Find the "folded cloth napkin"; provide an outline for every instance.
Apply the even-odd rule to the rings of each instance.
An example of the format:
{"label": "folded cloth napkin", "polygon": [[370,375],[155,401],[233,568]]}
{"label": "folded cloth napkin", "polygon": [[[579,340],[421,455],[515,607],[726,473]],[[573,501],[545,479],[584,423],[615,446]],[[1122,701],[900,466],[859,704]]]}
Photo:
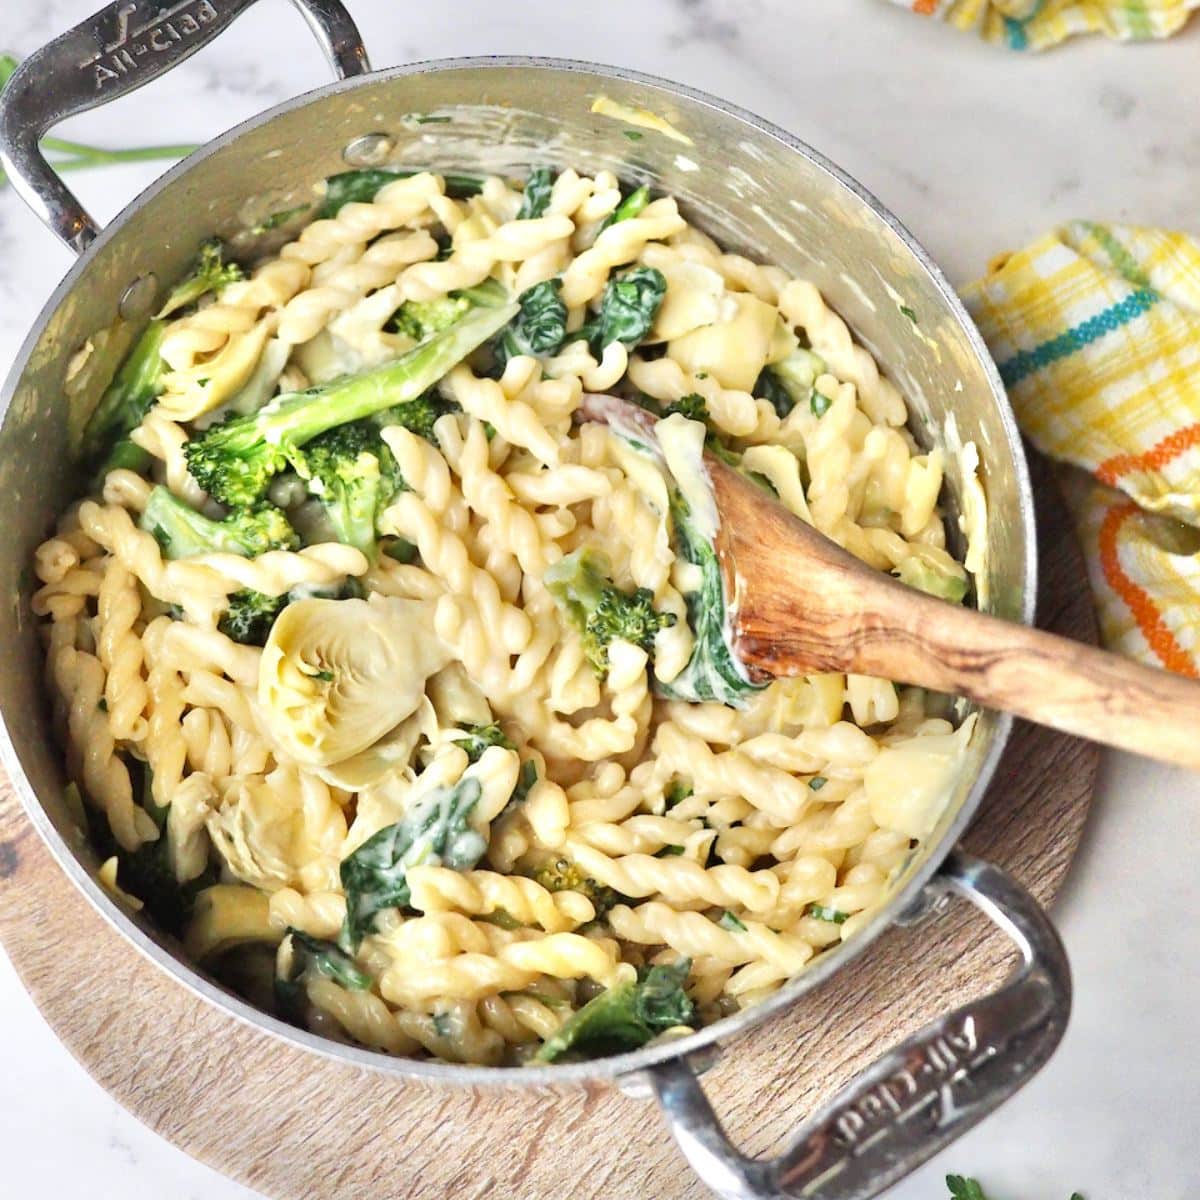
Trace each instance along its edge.
{"label": "folded cloth napkin", "polygon": [[1192,11],[1200,6],[1200,0],[892,0],[918,14],[943,18],[962,30],[977,31],[990,42],[1021,50],[1042,50],[1076,34],[1101,32],[1118,40],[1144,40],[1171,36],[1183,27]]}
{"label": "folded cloth napkin", "polygon": [[1065,476],[1066,492],[1085,549],[1106,645],[1185,675],[1200,676],[1200,240],[1177,232],[1076,221],[991,264],[987,276],[964,291],[964,298],[991,349],[1024,433],[1044,453],[1085,470]]}

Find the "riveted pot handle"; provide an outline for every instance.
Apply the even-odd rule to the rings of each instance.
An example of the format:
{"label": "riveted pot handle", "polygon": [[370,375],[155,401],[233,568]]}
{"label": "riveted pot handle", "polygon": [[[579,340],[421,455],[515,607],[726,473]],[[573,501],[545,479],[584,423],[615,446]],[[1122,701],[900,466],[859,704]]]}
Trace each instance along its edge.
{"label": "riveted pot handle", "polygon": [[[40,152],[39,140],[61,120],[112,101],[157,78],[207,44],[253,4],[253,0],[115,0],[98,13],[29,56],[14,73],[0,96],[0,162],[18,194],[71,250],[81,253],[98,234],[98,226]],[[293,0],[321,45],[339,78],[360,74],[370,69],[357,27],[340,0]]]}
{"label": "riveted pot handle", "polygon": [[1046,1062],[1062,1037],[1070,1010],[1072,981],[1061,941],[1036,901],[1003,870],[963,854],[953,853],[925,889],[926,902],[957,893],[980,908],[1015,941],[1022,957],[1019,966],[1000,990],[955,1010],[891,1050],[800,1127],[787,1149],[775,1160],[747,1159],[729,1143],[688,1063],[676,1059],[646,1071],[674,1136],[698,1174],[721,1197],[732,1200],[819,1196],[823,1200],[869,1200],[977,1123],[1026,1082]]}

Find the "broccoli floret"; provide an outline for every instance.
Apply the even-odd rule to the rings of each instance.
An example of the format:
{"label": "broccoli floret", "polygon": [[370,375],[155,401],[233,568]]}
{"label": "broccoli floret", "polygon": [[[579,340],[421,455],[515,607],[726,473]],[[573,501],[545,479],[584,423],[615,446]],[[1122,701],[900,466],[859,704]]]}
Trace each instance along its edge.
{"label": "broccoli floret", "polygon": [[224,245],[217,239],[210,239],[202,244],[186,278],[175,286],[156,315],[157,320],[166,318],[197,302],[209,292],[218,291],[231,283],[241,280],[244,276],[241,268],[236,262],[224,262]]}
{"label": "broccoli floret", "polygon": [[234,593],[229,597],[228,606],[218,623],[219,630],[228,637],[242,644],[264,646],[274,622],[289,600],[288,595],[270,596],[248,588]]}
{"label": "broccoli floret", "polygon": [[440,417],[454,410],[453,406],[440,398],[433,388],[414,400],[390,407],[371,417],[370,421],[380,428],[399,425],[431,442],[434,441],[434,425]]}
{"label": "broccoli floret", "polygon": [[161,485],[153,489],[139,522],[141,528],[153,534],[167,559],[179,559],[207,553],[229,553],[247,557],[254,557],[274,549],[294,550],[300,546],[299,539],[284,513],[275,506],[265,502],[234,513],[222,520],[212,520],[197,512]]}
{"label": "broccoli floret", "polygon": [[395,330],[408,336],[419,343],[434,335],[447,329],[460,319],[471,307],[470,301],[462,296],[448,295],[431,301],[406,301],[391,319],[391,325]]}
{"label": "broccoli floret", "polygon": [[513,742],[507,737],[498,723],[493,722],[485,725],[473,725],[465,727],[465,735],[457,740],[457,744],[465,750],[471,763],[477,762],[489,746],[498,746],[512,750],[516,748]]}
{"label": "broccoli floret", "polygon": [[658,612],[652,607],[653,595],[647,588],[637,588],[631,592],[622,591],[608,578],[609,566],[603,555],[589,547],[571,553],[546,570],[544,582],[562,610],[583,635],[585,654],[597,673],[603,677],[608,668],[608,646],[614,640],[624,640],[650,652],[656,633],[675,624],[675,614]]}
{"label": "broccoli floret", "polygon": [[579,866],[570,859],[560,856],[544,863],[534,870],[532,878],[548,891],[555,892],[568,890],[582,893],[592,902],[598,916],[626,899],[613,889],[585,875]]}
{"label": "broccoli floret", "polygon": [[377,521],[392,499],[405,486],[392,453],[381,437],[377,426],[372,421],[358,421],[336,427],[289,453],[292,463],[322,507],[339,541],[359,549],[373,562],[378,553]]}
{"label": "broccoli floret", "polygon": [[516,304],[473,309],[453,326],[391,362],[354,376],[345,377],[302,392],[282,394],[256,412],[219,423],[188,442],[185,449],[189,468],[203,490],[223,503],[239,508],[252,504],[264,495],[272,477],[287,465],[289,450],[303,445],[331,428],[377,414],[384,410],[416,401],[466,356],[505,325],[517,311]]}
{"label": "broccoli floret", "polygon": [[691,966],[691,959],[682,959],[677,963],[640,969],[636,980],[610,988],[595,997],[565,1021],[544,1044],[535,1057],[539,1062],[555,1062],[570,1052],[573,1057],[586,1058],[626,1052],[643,1046],[659,1033],[676,1026],[690,1025],[694,1018],[694,1004],[683,989]]}

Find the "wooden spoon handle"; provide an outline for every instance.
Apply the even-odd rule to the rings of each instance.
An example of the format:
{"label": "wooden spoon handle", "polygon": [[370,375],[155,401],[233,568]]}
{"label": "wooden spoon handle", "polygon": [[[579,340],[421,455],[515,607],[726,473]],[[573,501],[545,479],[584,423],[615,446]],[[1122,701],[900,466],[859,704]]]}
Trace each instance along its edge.
{"label": "wooden spoon handle", "polygon": [[1009,711],[1040,724],[1169,762],[1200,769],[1200,682],[1144,666],[1129,659],[931,597],[865,565],[780,506],[766,501],[752,483],[716,462],[707,463],[721,515],[717,546],[733,611],[735,647],[744,664],[771,677],[822,672],[852,672],[968,697],[986,707]]}
{"label": "wooden spoon handle", "polygon": [[920,596],[906,605],[904,628],[878,626],[860,632],[855,644],[861,672],[967,697],[987,707],[1005,710],[1047,726],[1167,762],[1200,769],[1200,682],[1142,665],[1130,659],[1051,634]]}

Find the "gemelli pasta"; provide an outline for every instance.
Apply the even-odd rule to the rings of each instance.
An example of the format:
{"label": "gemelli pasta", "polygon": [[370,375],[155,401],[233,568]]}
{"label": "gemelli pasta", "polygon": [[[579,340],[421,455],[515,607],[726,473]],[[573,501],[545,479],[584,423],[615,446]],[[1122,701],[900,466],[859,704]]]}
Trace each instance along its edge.
{"label": "gemelli pasta", "polygon": [[[495,177],[451,189],[437,174],[336,176],[301,232],[248,273],[209,243],[101,396],[82,440],[89,486],[34,557],[48,681],[70,778],[81,794],[106,886],[175,936],[203,967],[302,1027],[389,1053],[497,1065],[610,1053],[681,1033],[761,1000],[865,923],[936,821],[971,734],[971,718],[954,728],[920,691],[852,675],[752,681],[733,654],[702,469],[701,449],[737,467],[785,507],[871,565],[956,602],[969,589],[939,511],[944,456],[913,441],[903,398],[809,281],[730,253],[689,224],[671,197],[621,189],[615,177],[535,169],[523,187]],[[641,406],[644,421],[592,420],[615,398]]]}

